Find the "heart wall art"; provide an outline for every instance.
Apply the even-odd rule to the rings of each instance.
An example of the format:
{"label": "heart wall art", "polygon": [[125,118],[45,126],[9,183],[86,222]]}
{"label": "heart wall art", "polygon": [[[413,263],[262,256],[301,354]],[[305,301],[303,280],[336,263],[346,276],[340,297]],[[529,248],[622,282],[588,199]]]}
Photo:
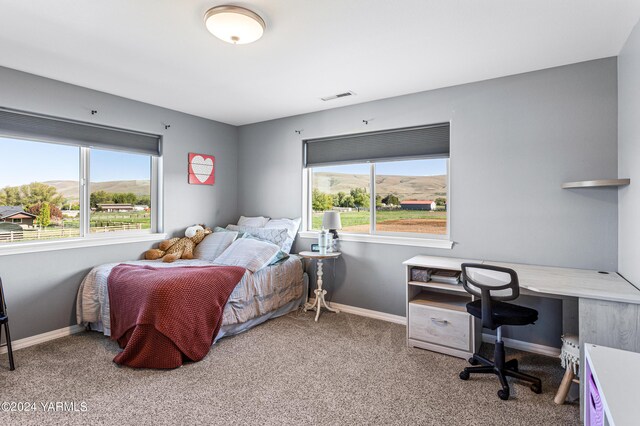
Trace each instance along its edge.
{"label": "heart wall art", "polygon": [[188,158],[188,180],[189,184],[202,185],[213,185],[215,181],[215,156],[193,153],[189,153]]}

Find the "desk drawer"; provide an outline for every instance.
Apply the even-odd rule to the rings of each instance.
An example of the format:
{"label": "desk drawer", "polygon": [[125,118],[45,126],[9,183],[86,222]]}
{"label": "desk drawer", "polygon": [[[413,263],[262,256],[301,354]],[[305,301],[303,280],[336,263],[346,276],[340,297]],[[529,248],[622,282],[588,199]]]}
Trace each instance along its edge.
{"label": "desk drawer", "polygon": [[462,350],[471,350],[471,317],[468,313],[429,306],[425,304],[409,303],[409,338],[431,343],[450,347]]}

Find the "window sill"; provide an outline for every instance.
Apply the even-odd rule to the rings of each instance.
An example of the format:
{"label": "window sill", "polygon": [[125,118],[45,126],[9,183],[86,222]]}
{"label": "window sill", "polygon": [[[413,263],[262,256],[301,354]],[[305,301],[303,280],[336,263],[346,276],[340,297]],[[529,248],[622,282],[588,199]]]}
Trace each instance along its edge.
{"label": "window sill", "polygon": [[[437,239],[422,238],[398,236],[377,235],[363,234],[351,234],[339,233],[339,238],[341,241],[356,242],[362,242],[380,244],[398,245],[407,246],[421,247],[445,249],[452,249],[453,245],[453,241]],[[297,234],[301,237],[299,238],[310,239],[318,239],[318,232],[314,231],[302,231]]]}
{"label": "window sill", "polygon": [[110,245],[131,243],[159,241],[165,239],[167,234],[163,233],[147,233],[141,234],[137,233],[134,235],[126,235],[91,237],[37,242],[13,243],[0,245],[0,256],[35,253],[49,251],[92,247]]}

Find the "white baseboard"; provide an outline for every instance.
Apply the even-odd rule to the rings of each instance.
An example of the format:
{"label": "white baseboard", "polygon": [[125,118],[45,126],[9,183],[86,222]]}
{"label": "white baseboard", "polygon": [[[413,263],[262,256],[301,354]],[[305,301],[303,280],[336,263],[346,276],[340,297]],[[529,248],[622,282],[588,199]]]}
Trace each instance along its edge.
{"label": "white baseboard", "polygon": [[[554,347],[522,341],[503,337],[503,341],[506,347],[514,349],[548,356],[557,357],[560,355],[560,349]],[[488,343],[494,344],[496,336],[484,333],[482,335],[482,341]]]}
{"label": "white baseboard", "polygon": [[[328,305],[339,310],[342,312],[348,313],[365,317],[377,319],[397,324],[406,325],[406,317],[386,313],[362,308],[336,303],[331,301]],[[308,303],[314,303],[315,298],[310,298]]]}
{"label": "white baseboard", "polygon": [[[402,325],[406,325],[406,317],[347,305],[331,302],[330,306],[338,309],[342,312],[376,319]],[[553,347],[507,338],[503,338],[506,347],[514,349],[543,355],[556,357],[560,355],[560,349]],[[493,344],[495,341],[495,336],[482,333],[482,341]],[[313,303],[316,298],[310,298],[308,302]]]}
{"label": "white baseboard", "polygon": [[[85,327],[78,325],[72,325],[64,328],[17,340],[12,341],[12,348],[14,351],[31,346],[64,337],[84,331]],[[5,345],[0,348],[0,354],[7,353],[7,349]]]}

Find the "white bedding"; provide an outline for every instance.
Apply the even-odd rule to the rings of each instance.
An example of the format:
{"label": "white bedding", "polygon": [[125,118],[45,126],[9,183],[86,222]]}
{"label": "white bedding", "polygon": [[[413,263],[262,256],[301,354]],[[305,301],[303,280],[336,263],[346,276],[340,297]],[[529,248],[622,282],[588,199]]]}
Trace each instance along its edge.
{"label": "white bedding", "polygon": [[[223,327],[246,322],[274,311],[302,297],[304,285],[303,278],[303,267],[300,258],[293,255],[277,265],[266,267],[254,273],[247,271],[232,293],[228,301],[223,314]],[[92,269],[81,283],[77,298],[76,307],[77,323],[83,325],[90,325],[92,329],[101,331],[106,335],[110,335],[110,316],[107,280],[112,268],[120,263],[110,263],[98,266]],[[211,262],[200,260],[179,260],[173,263],[164,263],[160,260],[154,261],[130,261],[122,263],[134,265],[148,265],[160,268],[166,267],[189,266],[212,266]]]}

